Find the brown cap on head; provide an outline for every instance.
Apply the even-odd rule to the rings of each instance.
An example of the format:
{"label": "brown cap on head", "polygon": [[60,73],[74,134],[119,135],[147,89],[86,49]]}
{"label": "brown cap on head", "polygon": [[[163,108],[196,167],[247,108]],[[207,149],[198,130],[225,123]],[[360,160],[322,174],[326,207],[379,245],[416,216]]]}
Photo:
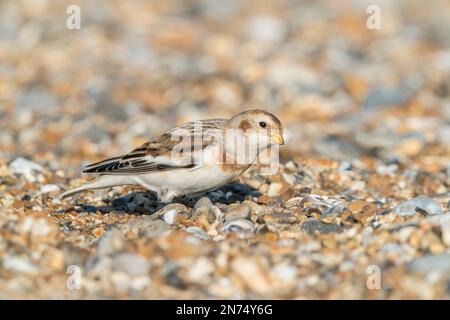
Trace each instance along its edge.
{"label": "brown cap on head", "polygon": [[253,109],[251,110],[244,111],[234,116],[229,122],[229,127],[243,130],[245,132],[250,129],[255,130],[259,130],[264,129],[271,132],[276,129],[276,135],[274,135],[273,141],[278,144],[285,144],[282,135],[283,129],[280,121],[277,117],[270,113],[264,110],[260,109]]}
{"label": "brown cap on head", "polygon": [[265,115],[271,119],[279,128],[282,128],[282,125],[280,120],[274,115],[273,114],[262,109],[250,109],[237,114],[232,118],[240,117],[245,115],[254,116],[261,115]]}

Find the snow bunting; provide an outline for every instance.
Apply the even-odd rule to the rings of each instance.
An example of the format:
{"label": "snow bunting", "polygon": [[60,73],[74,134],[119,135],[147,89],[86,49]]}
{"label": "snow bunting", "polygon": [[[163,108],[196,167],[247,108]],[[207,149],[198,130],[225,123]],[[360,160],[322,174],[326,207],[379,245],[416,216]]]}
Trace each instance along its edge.
{"label": "snow bunting", "polygon": [[282,133],[282,125],[278,118],[272,114],[263,110],[249,110],[238,114],[230,119],[217,119],[203,120],[190,122],[170,130],[159,137],[150,140],[139,147],[124,155],[107,159],[87,166],[83,172],[98,175],[97,179],[63,193],[59,197],[64,198],[72,196],[86,190],[93,189],[107,188],[122,185],[138,185],[156,193],[159,199],[164,202],[170,202],[174,197],[191,194],[198,194],[216,189],[237,178],[255,162],[259,154],[270,147],[284,144]]}

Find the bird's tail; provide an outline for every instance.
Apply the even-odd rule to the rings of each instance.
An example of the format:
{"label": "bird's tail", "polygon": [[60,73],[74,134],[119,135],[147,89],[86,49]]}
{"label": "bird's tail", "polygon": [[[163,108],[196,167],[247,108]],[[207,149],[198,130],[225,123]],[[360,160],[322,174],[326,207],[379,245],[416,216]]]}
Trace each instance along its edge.
{"label": "bird's tail", "polygon": [[62,199],[64,199],[70,197],[87,190],[92,189],[96,189],[107,188],[125,184],[127,184],[122,181],[118,181],[120,177],[113,176],[109,176],[103,175],[105,176],[101,176],[97,179],[95,181],[89,182],[78,187],[73,189],[68,190],[64,192],[57,196],[57,198]]}

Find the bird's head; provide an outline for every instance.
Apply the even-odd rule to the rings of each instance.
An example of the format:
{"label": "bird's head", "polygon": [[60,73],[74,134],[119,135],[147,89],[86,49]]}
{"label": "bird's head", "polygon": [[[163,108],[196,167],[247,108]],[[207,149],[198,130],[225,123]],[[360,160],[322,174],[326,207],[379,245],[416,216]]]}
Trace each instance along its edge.
{"label": "bird's head", "polygon": [[265,149],[275,144],[280,145],[284,144],[282,124],[278,118],[272,114],[266,111],[257,109],[242,112],[236,115],[231,119],[230,119],[228,127],[231,129],[239,130],[246,138],[257,139],[260,149]]}

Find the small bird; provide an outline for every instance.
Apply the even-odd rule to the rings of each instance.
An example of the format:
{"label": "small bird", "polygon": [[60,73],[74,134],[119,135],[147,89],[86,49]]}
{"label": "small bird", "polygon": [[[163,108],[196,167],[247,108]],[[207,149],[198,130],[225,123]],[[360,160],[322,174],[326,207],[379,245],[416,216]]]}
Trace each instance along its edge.
{"label": "small bird", "polygon": [[87,166],[82,173],[97,174],[97,179],[63,193],[58,196],[63,199],[90,189],[98,189],[124,185],[137,185],[156,193],[159,200],[166,203],[178,196],[199,194],[216,189],[228,183],[238,177],[254,163],[260,153],[273,146],[284,144],[282,124],[279,119],[272,114],[263,110],[255,109],[242,112],[229,119],[214,119],[193,121],[174,128],[156,138],[150,140],[127,154],[107,159]]}

